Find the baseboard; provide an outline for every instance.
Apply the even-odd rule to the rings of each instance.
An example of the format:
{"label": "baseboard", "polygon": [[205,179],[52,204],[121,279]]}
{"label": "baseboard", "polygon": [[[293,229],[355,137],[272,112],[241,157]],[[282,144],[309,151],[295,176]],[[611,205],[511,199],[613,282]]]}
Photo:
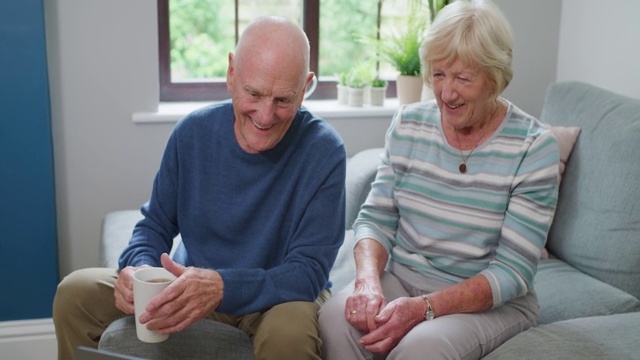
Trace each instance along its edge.
{"label": "baseboard", "polygon": [[55,329],[51,318],[46,319],[22,320],[0,322],[0,359],[9,360],[55,359],[57,356],[57,347],[55,333]]}

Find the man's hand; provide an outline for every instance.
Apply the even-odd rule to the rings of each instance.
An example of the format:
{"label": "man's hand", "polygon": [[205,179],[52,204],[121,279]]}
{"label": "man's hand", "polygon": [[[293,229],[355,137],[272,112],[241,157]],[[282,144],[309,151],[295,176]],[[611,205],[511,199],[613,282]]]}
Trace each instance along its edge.
{"label": "man's hand", "polygon": [[200,319],[205,318],[219,306],[223,297],[223,280],[217,271],[192,267],[187,268],[172,261],[167,254],[163,254],[161,260],[162,266],[178,278],[159,294],[150,301],[146,308],[146,312],[139,317],[140,322],[147,325],[148,329],[157,331],[161,333],[173,333],[183,330]]}
{"label": "man's hand", "polygon": [[114,290],[115,304],[117,308],[127,314],[134,314],[133,293],[133,273],[137,270],[144,267],[149,267],[147,264],[140,267],[134,267],[128,266],[121,270],[115,284]]}

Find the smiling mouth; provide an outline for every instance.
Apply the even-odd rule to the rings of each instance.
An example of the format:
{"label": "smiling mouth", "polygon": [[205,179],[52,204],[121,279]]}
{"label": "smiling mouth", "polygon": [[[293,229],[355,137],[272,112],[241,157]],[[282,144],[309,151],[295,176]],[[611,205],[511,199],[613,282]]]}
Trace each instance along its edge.
{"label": "smiling mouth", "polygon": [[261,130],[266,130],[270,129],[273,125],[274,124],[267,126],[262,126],[258,124],[255,120],[251,119],[252,122],[255,127]]}
{"label": "smiling mouth", "polygon": [[458,105],[452,105],[445,103],[447,107],[448,107],[453,110],[454,110],[462,106],[462,104]]}

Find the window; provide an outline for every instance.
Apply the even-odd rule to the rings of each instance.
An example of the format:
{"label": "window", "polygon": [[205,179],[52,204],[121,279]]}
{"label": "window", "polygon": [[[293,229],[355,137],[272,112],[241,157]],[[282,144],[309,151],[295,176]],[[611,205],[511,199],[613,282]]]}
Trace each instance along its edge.
{"label": "window", "polygon": [[387,64],[376,61],[374,40],[379,36],[377,28],[383,33],[392,27],[401,26],[406,19],[409,1],[421,2],[418,0],[378,0],[372,1],[350,0],[313,0],[158,0],[160,92],[160,101],[200,101],[221,100],[229,97],[226,87],[225,80],[229,52],[233,51],[238,37],[246,25],[258,16],[275,14],[286,17],[299,24],[305,31],[310,41],[311,51],[311,69],[318,77],[318,86],[310,99],[336,99],[336,74],[346,72],[357,61],[371,61],[381,78],[389,80],[388,96],[395,96],[395,73]]}

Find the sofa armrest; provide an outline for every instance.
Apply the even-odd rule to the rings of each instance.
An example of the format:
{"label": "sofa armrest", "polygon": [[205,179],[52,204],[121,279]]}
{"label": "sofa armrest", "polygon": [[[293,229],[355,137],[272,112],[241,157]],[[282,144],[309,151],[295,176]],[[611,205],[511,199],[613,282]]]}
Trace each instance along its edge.
{"label": "sofa armrest", "polygon": [[347,166],[345,188],[346,186],[346,199],[345,226],[347,230],[352,228],[352,225],[356,218],[360,209],[366,198],[371,188],[371,184],[375,178],[377,173],[377,169],[381,162],[380,157],[384,150],[383,148],[372,148],[357,153],[348,159]]}
{"label": "sofa armrest", "polygon": [[372,148],[360,152],[349,158],[347,163],[346,190],[346,205],[345,226],[346,228],[344,242],[340,248],[329,276],[332,283],[332,291],[335,292],[339,291],[349,284],[355,277],[355,262],[353,258],[353,248],[355,244],[354,234],[352,229],[352,225],[355,220],[362,205],[366,199],[371,188],[371,184],[375,178],[378,166],[381,162],[380,156],[383,152],[383,148]]}
{"label": "sofa armrest", "polygon": [[[104,218],[102,224],[102,233],[100,253],[101,266],[109,268],[118,268],[118,261],[122,252],[127,246],[132,235],[134,227],[139,221],[143,219],[143,216],[139,210],[120,210],[108,213]],[[182,239],[179,233],[174,239],[172,248],[169,254],[172,258]]]}
{"label": "sofa armrest", "polygon": [[102,224],[102,235],[100,251],[101,266],[109,268],[118,268],[118,260],[120,255],[127,245],[132,235],[133,229],[138,221],[140,221],[143,217],[139,210],[121,210],[108,213],[104,218]]}

